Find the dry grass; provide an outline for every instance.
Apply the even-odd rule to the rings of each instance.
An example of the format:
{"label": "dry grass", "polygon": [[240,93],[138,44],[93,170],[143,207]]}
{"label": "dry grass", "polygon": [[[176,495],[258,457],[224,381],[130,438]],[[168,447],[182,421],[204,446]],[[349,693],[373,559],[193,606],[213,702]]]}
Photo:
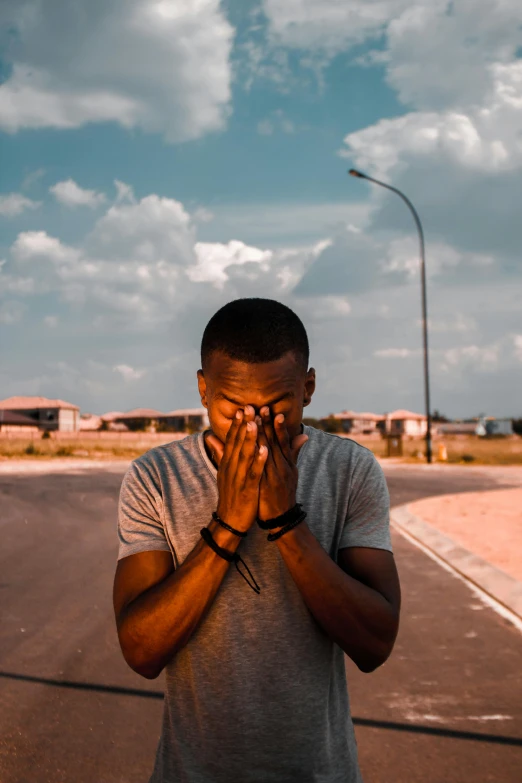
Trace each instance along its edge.
{"label": "dry grass", "polygon": [[[467,435],[452,435],[433,439],[433,458],[437,461],[439,444],[445,444],[447,452],[447,462],[451,464],[498,465],[522,465],[522,437],[518,436],[482,438],[477,436]],[[403,460],[407,462],[425,462],[425,441],[418,438],[412,439],[403,439]],[[363,437],[352,438],[370,449],[377,457],[386,458],[387,442],[381,439],[376,440]]]}
{"label": "dry grass", "polygon": [[[166,433],[160,434],[138,433],[82,433],[76,434],[60,433],[48,439],[42,439],[40,433],[35,437],[0,436],[0,458],[48,459],[54,457],[71,457],[101,459],[125,458],[134,459],[153,447],[185,437],[184,433]],[[462,436],[454,435],[436,439],[433,443],[434,459],[437,459],[438,447],[441,442],[447,447],[448,463],[479,465],[506,465],[515,464],[522,465],[522,437],[517,436],[507,437],[480,438],[476,436]],[[425,444],[422,439],[403,439],[403,461],[408,462],[424,462]],[[381,458],[386,458],[387,442],[379,438],[358,436],[353,439],[372,450],[375,455]]]}
{"label": "dry grass", "polygon": [[38,432],[36,437],[11,437],[0,436],[0,458],[8,458],[47,459],[55,457],[71,457],[99,459],[106,459],[123,458],[134,459],[155,446],[170,442],[186,436],[181,433],[165,433],[161,434],[139,433],[94,433],[90,434],[80,433],[78,435],[65,433],[54,434],[50,439],[43,439]]}

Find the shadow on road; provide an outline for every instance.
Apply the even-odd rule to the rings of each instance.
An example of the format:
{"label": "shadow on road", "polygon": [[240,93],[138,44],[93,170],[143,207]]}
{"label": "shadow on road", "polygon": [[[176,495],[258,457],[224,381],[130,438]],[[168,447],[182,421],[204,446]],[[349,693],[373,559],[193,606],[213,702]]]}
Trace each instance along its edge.
{"label": "shadow on road", "polygon": [[[515,746],[522,746],[522,738],[497,735],[484,734],[476,732],[462,731],[434,727],[352,717],[353,724],[367,727],[385,729],[404,732],[448,737],[463,740],[469,740]],[[0,678],[8,679],[65,688],[133,696],[150,699],[163,699],[163,692],[157,691],[145,690],[99,684],[57,680],[53,679],[0,671]]]}

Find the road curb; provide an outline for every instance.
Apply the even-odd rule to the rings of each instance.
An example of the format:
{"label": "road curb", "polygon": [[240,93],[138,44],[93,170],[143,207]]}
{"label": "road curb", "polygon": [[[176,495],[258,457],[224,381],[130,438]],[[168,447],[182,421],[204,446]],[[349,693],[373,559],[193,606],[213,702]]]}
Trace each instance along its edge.
{"label": "road curb", "polygon": [[522,583],[460,545],[417,516],[410,512],[408,504],[391,509],[391,525],[400,532],[404,532],[439,557],[464,578],[480,589],[522,620]]}

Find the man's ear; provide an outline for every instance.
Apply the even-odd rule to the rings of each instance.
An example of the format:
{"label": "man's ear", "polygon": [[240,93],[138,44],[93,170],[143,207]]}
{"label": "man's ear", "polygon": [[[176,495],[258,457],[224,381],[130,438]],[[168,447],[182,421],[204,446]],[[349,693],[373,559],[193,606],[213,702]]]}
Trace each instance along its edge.
{"label": "man's ear", "polygon": [[198,388],[202,404],[206,408],[208,408],[207,397],[207,385],[204,376],[203,372],[200,368],[197,373]]}
{"label": "man's ear", "polygon": [[308,370],[307,375],[305,381],[303,406],[306,406],[310,404],[316,385],[316,377],[315,370],[313,367]]}

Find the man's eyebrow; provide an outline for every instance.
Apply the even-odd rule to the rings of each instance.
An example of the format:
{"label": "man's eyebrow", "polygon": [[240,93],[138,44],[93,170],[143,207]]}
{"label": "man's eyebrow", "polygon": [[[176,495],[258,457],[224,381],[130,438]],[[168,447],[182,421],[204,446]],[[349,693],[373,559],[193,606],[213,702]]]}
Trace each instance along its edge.
{"label": "man's eyebrow", "polygon": [[[217,392],[215,395],[215,399],[223,399],[233,404],[237,405],[241,407],[243,404],[226,395],[224,392]],[[292,391],[288,391],[277,399],[271,401],[263,404],[270,406],[276,403],[289,398],[293,398],[296,394]]]}

